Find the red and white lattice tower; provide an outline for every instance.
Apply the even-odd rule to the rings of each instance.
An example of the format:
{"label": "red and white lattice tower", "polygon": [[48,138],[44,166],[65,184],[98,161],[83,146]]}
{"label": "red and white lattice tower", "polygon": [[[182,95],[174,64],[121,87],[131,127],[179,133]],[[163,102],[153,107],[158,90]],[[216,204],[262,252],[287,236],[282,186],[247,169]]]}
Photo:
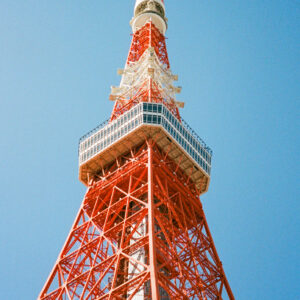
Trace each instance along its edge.
{"label": "red and white lattice tower", "polygon": [[79,148],[79,178],[87,187],[87,191],[69,235],[49,277],[38,298],[43,300],[66,299],[96,300],[105,299],[130,299],[134,300],[155,299],[234,299],[211,236],[199,197],[208,190],[210,175],[212,152],[191,128],[180,118],[179,109],[184,103],[176,101],[175,94],[180,92],[180,88],[173,85],[178,76],[171,74],[164,36],[167,28],[167,20],[165,16],[165,6],[163,0],[137,0],[132,21],[133,37],[125,68],[117,72],[122,76],[120,85],[112,88],[110,100],[115,101],[113,111],[109,120],[81,138]]}

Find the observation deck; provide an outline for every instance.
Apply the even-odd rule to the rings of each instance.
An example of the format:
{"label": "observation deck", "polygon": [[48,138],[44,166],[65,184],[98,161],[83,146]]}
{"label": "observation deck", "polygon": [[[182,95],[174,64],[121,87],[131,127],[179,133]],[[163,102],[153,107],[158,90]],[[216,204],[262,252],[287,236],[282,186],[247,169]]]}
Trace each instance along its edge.
{"label": "observation deck", "polygon": [[113,121],[106,121],[82,137],[79,142],[79,180],[88,186],[89,175],[97,174],[100,170],[114,161],[119,156],[129,152],[131,148],[140,144],[148,138],[153,138],[159,147],[168,152],[168,156],[176,162],[179,166],[190,178],[194,182],[201,193],[205,193],[208,189],[210,177],[212,151],[204,142],[190,127],[184,120],[179,121],[163,103],[139,103]]}

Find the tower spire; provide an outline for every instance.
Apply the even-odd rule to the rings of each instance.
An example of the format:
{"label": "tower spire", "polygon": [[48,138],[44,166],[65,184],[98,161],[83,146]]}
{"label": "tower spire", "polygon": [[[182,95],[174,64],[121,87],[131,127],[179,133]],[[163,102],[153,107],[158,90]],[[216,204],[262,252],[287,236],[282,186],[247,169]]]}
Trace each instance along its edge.
{"label": "tower spire", "polygon": [[176,100],[176,94],[181,92],[181,87],[175,86],[174,82],[179,78],[171,72],[165,38],[165,32],[167,28],[167,20],[165,16],[165,6],[163,1],[159,0],[137,0],[134,9],[134,16],[130,23],[131,23],[133,34],[132,42],[124,69],[118,71],[118,74],[122,75],[121,81],[118,87],[113,86],[109,99],[116,102],[111,116],[112,121],[135,105],[142,102],[163,103],[170,109],[175,117],[180,120],[179,107],[183,107],[184,103]]}

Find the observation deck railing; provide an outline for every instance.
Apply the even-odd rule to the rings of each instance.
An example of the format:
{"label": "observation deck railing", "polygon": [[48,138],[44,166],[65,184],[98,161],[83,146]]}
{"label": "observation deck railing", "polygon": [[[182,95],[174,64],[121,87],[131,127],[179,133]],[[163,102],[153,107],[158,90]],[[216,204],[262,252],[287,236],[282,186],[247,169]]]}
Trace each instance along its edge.
{"label": "observation deck railing", "polygon": [[128,111],[111,122],[107,120],[80,138],[79,145],[79,165],[83,164],[101,152],[115,142],[121,139],[142,125],[150,125],[162,127],[187,153],[209,176],[210,176],[212,151],[190,126],[183,120],[181,122],[169,111],[165,105],[154,103],[139,103]]}

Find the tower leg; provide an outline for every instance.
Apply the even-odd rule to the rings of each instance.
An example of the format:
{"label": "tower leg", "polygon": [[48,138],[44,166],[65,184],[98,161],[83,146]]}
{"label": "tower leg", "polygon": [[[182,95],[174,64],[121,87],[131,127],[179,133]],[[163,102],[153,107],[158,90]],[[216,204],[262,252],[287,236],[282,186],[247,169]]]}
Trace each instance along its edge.
{"label": "tower leg", "polygon": [[150,268],[151,288],[152,298],[159,300],[158,280],[157,277],[157,267],[156,252],[155,239],[154,216],[154,209],[153,186],[153,155],[152,142],[151,140],[147,142],[148,148],[148,203],[149,237],[149,250]]}
{"label": "tower leg", "polygon": [[197,191],[194,186],[189,184],[189,179],[155,142],[147,141],[121,157],[96,176],[93,185],[88,189],[78,215],[54,268],[39,298],[43,300],[79,299],[84,300],[109,300],[119,299],[142,300],[172,300],[183,299],[216,300],[227,299],[234,300],[211,236]]}

